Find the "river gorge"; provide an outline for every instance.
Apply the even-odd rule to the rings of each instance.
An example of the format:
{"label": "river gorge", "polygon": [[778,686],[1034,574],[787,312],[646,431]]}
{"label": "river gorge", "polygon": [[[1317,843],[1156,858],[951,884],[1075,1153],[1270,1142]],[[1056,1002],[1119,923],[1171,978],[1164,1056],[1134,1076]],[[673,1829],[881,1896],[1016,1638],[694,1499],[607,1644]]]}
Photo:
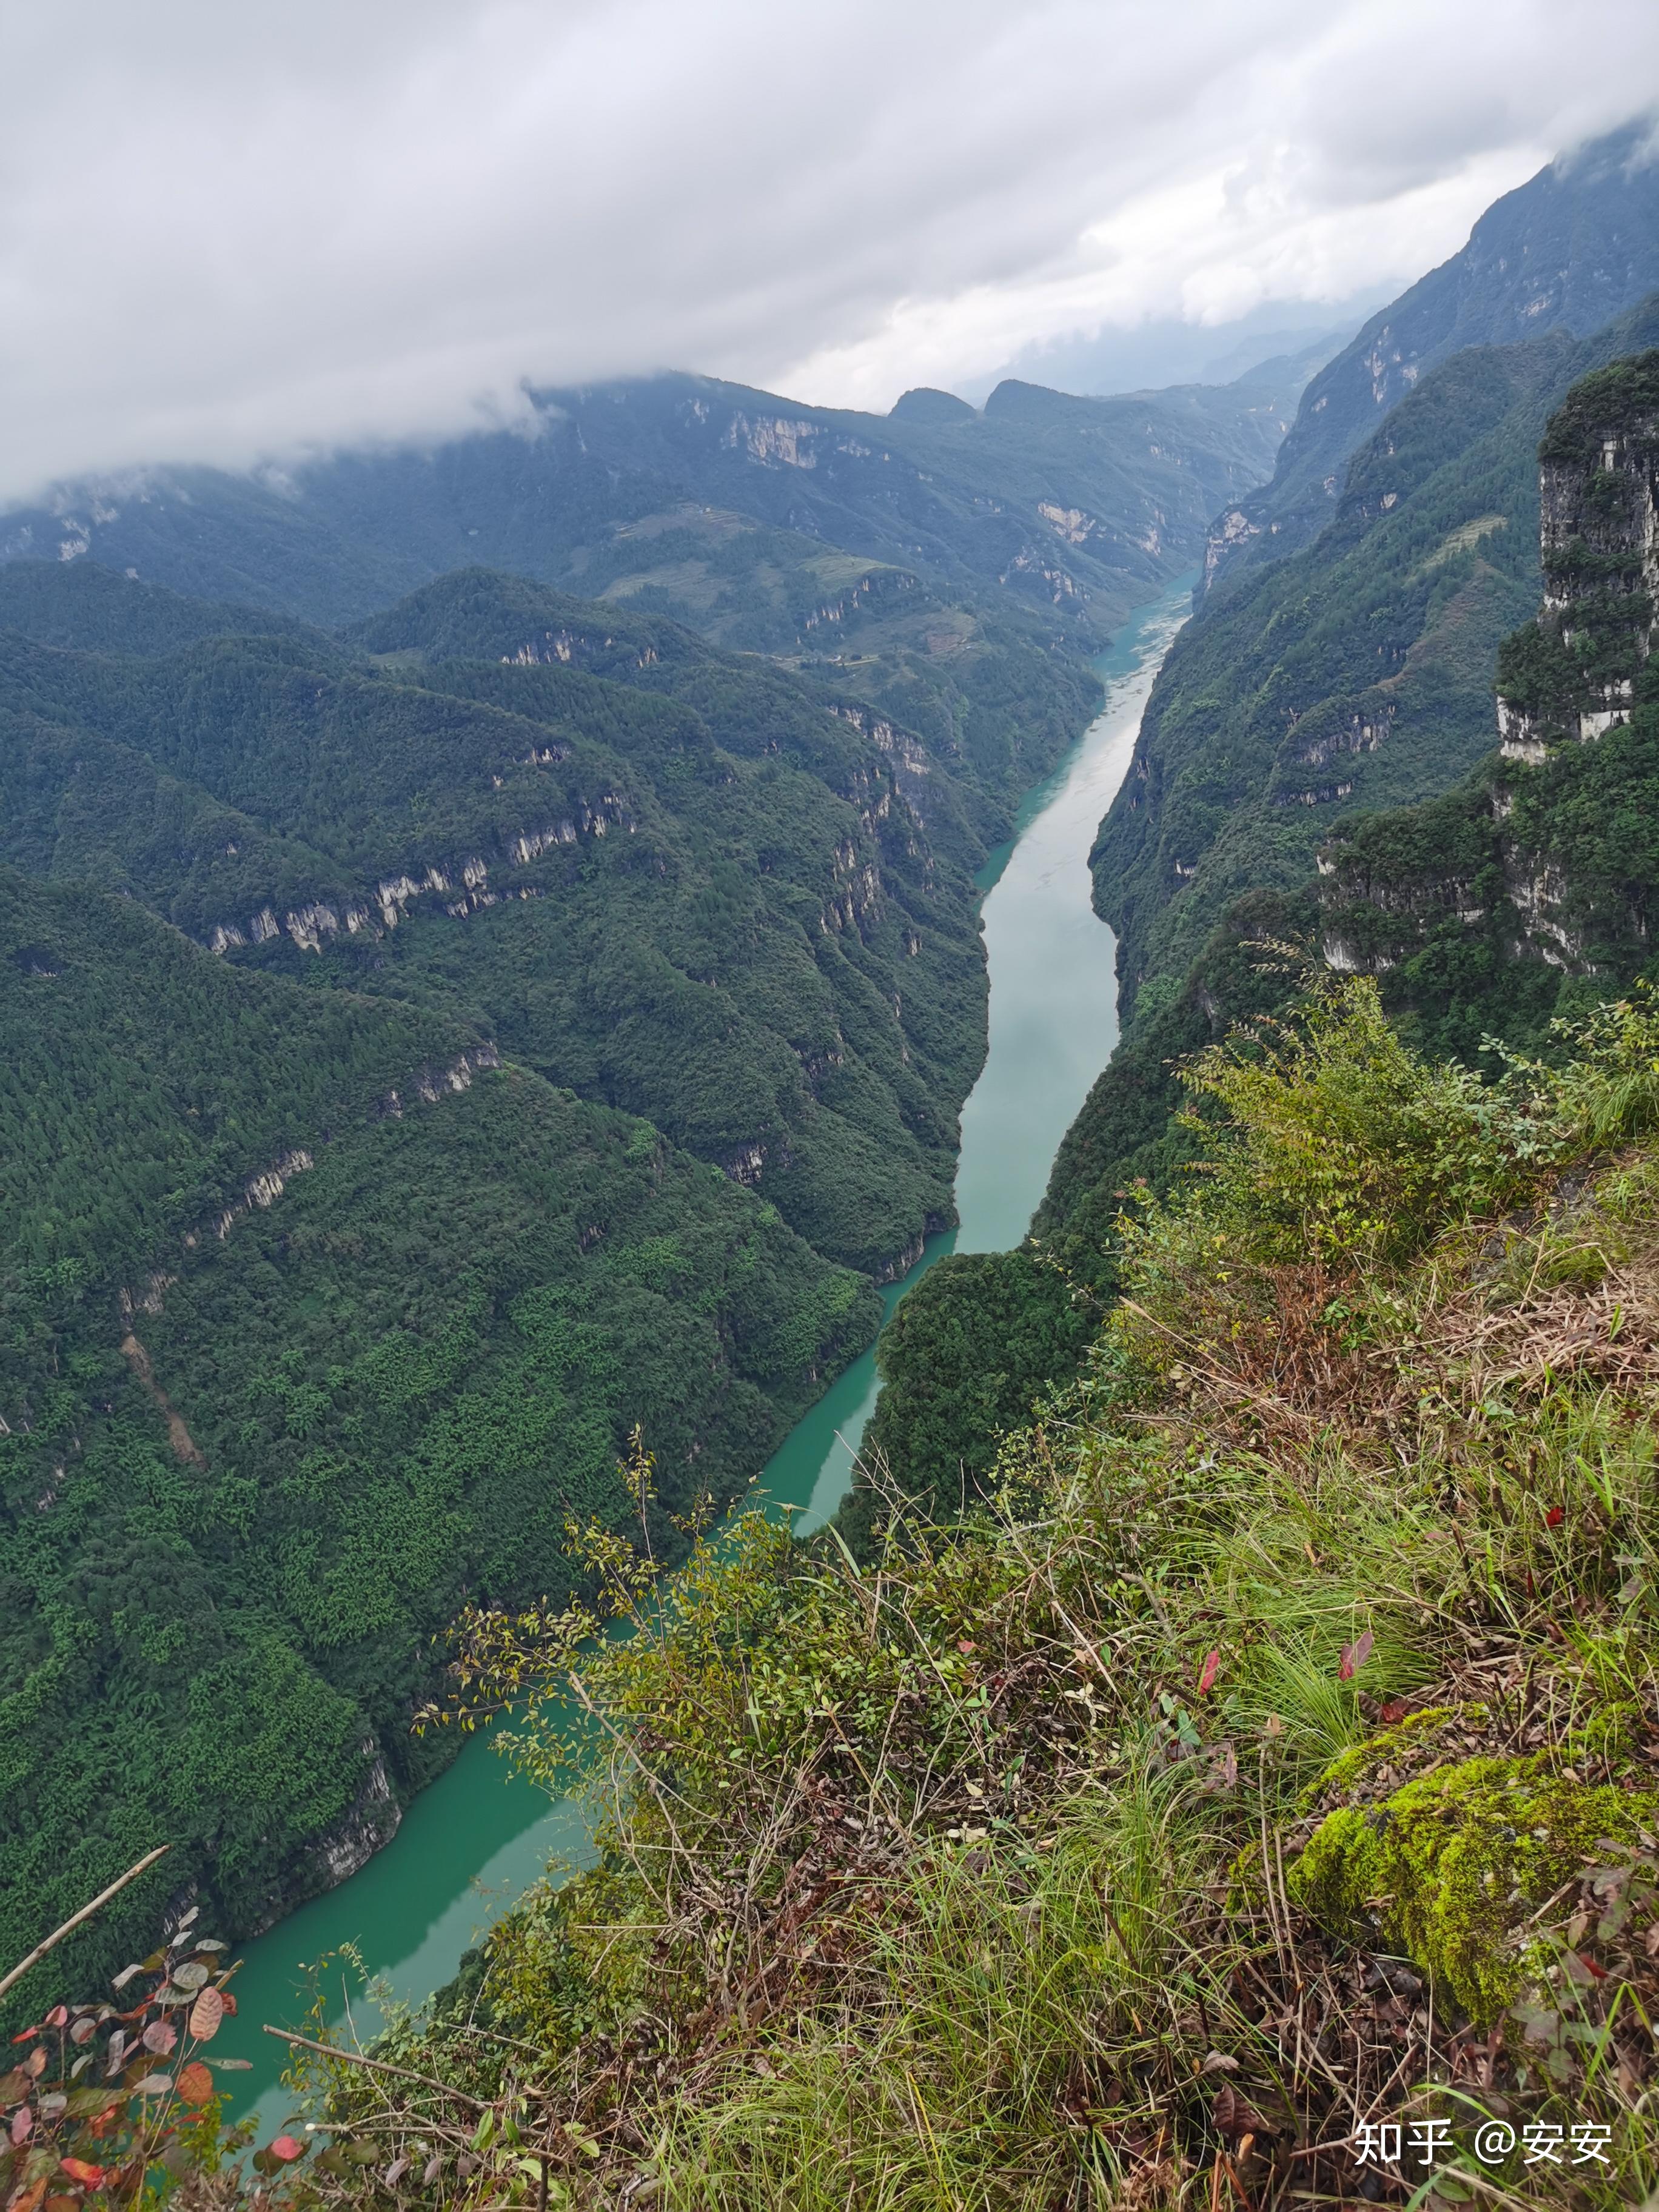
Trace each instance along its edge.
{"label": "river gorge", "polygon": [[[1127,769],[1151,684],[1191,605],[1189,578],[1136,614],[1096,665],[1107,690],[1103,709],[1053,775],[1025,798],[1011,841],[991,855],[979,878],[990,983],[988,1056],[963,1111],[956,1196],[960,1225],[933,1239],[910,1273],[881,1291],[888,1315],[927,1269],[951,1251],[1000,1251],[1018,1244],[1043,1194],[1058,1146],[1116,1042],[1115,938],[1091,911],[1088,854],[1098,825]],[[288,2115],[277,2045],[259,2032],[266,2021],[298,2027],[312,2001],[312,1962],[331,1960],[316,1985],[344,2039],[368,2040],[383,2018],[380,1999],[415,2006],[453,1975],[463,1952],[546,1868],[580,1864],[588,1843],[584,1816],[574,1802],[554,1802],[507,1767],[482,1732],[407,1809],[395,1838],[356,1874],[246,1947],[237,1981],[238,2017],[227,2024],[221,2050],[252,2063],[232,2117],[257,2100],[262,2131]],[[873,1346],[843,1372],[791,1432],[764,1469],[762,1489],[803,1534],[823,1523],[845,1493],[878,1389]]]}

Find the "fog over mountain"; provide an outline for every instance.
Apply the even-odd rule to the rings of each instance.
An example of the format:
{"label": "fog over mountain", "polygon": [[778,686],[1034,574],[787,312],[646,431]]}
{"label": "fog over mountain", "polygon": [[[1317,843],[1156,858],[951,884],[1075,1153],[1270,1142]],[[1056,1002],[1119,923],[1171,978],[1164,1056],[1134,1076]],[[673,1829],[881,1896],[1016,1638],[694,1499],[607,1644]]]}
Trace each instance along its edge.
{"label": "fog over mountain", "polygon": [[908,385],[981,383],[1030,349],[1199,325],[1229,355],[1239,320],[1267,304],[1274,330],[1320,331],[1457,248],[1480,210],[1574,142],[1649,106],[1659,93],[1659,21],[1637,0],[1582,0],[1571,21],[1534,0],[1500,0],[1476,13],[1438,3],[1194,0],[1178,22],[1142,1],[1039,0],[1013,13],[982,0],[778,9],[751,0],[529,6],[518,0],[210,9],[203,0],[161,0],[141,11],[79,0],[54,10],[11,10],[0,35],[0,497],[27,496],[57,478],[172,459],[229,463],[368,438],[421,438],[513,416],[520,386],[688,367],[834,404],[885,406]]}

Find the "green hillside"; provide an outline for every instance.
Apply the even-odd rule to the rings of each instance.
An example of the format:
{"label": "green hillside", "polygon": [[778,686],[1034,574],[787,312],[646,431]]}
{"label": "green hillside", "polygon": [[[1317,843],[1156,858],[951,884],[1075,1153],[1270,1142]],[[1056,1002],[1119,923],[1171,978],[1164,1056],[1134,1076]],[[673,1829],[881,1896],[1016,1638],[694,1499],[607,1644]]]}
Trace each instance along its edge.
{"label": "green hillside", "polygon": [[[307,2078],[327,2129],[280,2140],[262,2175],[278,2206],[509,2202],[659,2202],[680,2212],[1121,2203],[1170,2212],[1200,2201],[1405,2202],[1434,2142],[1437,2202],[1621,2212],[1659,2182],[1650,2113],[1659,1985],[1653,1419],[1659,1027],[1633,1006],[1576,1033],[1558,1070],[1516,1072],[1500,1086],[1415,1057],[1391,1034],[1369,979],[1346,978],[1310,994],[1268,1045],[1239,1036],[1188,1069],[1208,1173],[1142,1212],[1081,1385],[1000,1444],[989,1500],[891,1518],[871,1567],[748,1515],[673,1578],[618,1559],[611,1587],[635,1632],[572,1658],[572,1627],[469,1613],[452,1639],[451,1714],[529,1694],[519,1735],[531,1771],[594,1790],[609,1846],[592,1869],[532,1887],[426,2008],[358,2056],[319,2057]],[[44,2118],[65,2146],[83,2122]]]}
{"label": "green hillside", "polygon": [[130,1942],[143,1948],[162,1892],[198,1881],[227,1929],[253,1931],[382,1840],[434,1757],[407,1735],[429,1637],[470,1595],[557,1597],[571,1586],[565,1516],[617,1516],[613,1463],[639,1421],[658,1450],[664,1513],[738,1491],[822,1383],[875,1329],[879,1306],[866,1280],[818,1260],[766,1203],[668,1143],[650,1123],[576,1100],[431,1011],[248,973],[196,947],[131,902],[2,871],[0,884],[0,1848],[7,1869],[0,1946],[13,1958],[163,1835],[174,1840],[168,1867],[85,1940],[85,1971],[106,1972]]}
{"label": "green hillside", "polygon": [[1524,1049],[1550,1048],[1552,1024],[1655,974],[1651,924],[1659,893],[1659,665],[1655,665],[1654,481],[1659,461],[1659,351],[1618,362],[1578,382],[1551,421],[1541,446],[1544,604],[1536,617],[1505,641],[1496,670],[1501,746],[1458,788],[1425,805],[1368,817],[1338,834],[1322,860],[1322,921],[1328,958],[1378,975],[1389,1008],[1432,1048],[1476,1060],[1488,1036]]}
{"label": "green hillside", "polygon": [[[1180,1061],[1240,1023],[1274,1015],[1323,957],[1376,974],[1387,1007],[1423,1049],[1493,1070],[1481,1042],[1494,1032],[1529,1050],[1549,1043],[1549,1026],[1650,973],[1659,876],[1650,826],[1659,810],[1648,634],[1652,599],[1643,485],[1659,416],[1649,356],[1626,352],[1659,332],[1650,305],[1578,346],[1564,339],[1459,354],[1429,375],[1352,464],[1340,514],[1313,549],[1252,575],[1181,635],[1153,690],[1131,771],[1094,853],[1097,902],[1118,931],[1127,1033],[1062,1143],[1027,1247],[990,1284],[970,1281],[971,1263],[948,1260],[922,1285],[883,1358],[888,1381],[871,1431],[900,1488],[937,1504],[984,1477],[988,1438],[1074,1372],[1079,1355],[1064,1326],[1031,1323],[1056,1305],[1054,1267],[1090,1300],[1116,1294],[1125,1210],[1179,1183],[1199,1145],[1181,1118]],[[1516,758],[1495,756],[1494,675]],[[873,1507],[866,1489],[843,1516],[860,1534]],[[1541,568],[1538,466],[1540,433],[1547,490]],[[1545,618],[1528,622],[1547,574],[1552,597]],[[1008,1357],[989,1347],[1007,1324]]]}
{"label": "green hillside", "polygon": [[1181,635],[1153,690],[1130,773],[1103,827],[1093,858],[1098,909],[1118,933],[1125,1012],[1133,1012],[1151,977],[1164,993],[1176,988],[1231,897],[1254,888],[1296,889],[1312,875],[1315,852],[1334,824],[1361,811],[1422,800],[1456,782],[1492,744],[1492,675],[1498,643],[1529,614],[1539,592],[1536,447],[1547,418],[1578,377],[1659,337],[1659,302],[1650,301],[1587,341],[1551,337],[1522,346],[1462,352],[1425,377],[1351,463],[1339,515],[1314,547],[1255,574]]}
{"label": "green hillside", "polygon": [[[279,480],[200,470],[151,471],[138,495],[125,483],[60,487],[48,503],[0,520],[0,563],[102,567],[214,603],[231,600],[329,628],[370,618],[434,578],[478,564],[688,626],[716,646],[787,664],[832,703],[906,726],[940,763],[970,763],[974,830],[988,845],[1005,836],[1017,799],[1081,727],[1097,693],[1087,665],[1130,611],[1194,565],[1211,514],[1267,477],[1300,383],[1290,370],[1267,380],[1086,401],[1011,382],[983,409],[877,416],[817,408],[711,379],[677,375],[528,395],[524,425],[427,449],[349,453],[295,467]],[[82,637],[37,628],[51,641],[126,648],[88,623]]]}
{"label": "green hillside", "polygon": [[[818,1249],[880,1273],[949,1217],[957,1111],[983,1054],[984,976],[970,871],[984,855],[980,824],[1053,758],[1070,726],[1046,730],[1032,757],[1006,747],[985,775],[966,754],[937,766],[913,736],[854,706],[834,711],[791,675],[714,651],[683,628],[475,571],[428,586],[339,645],[311,636],[207,636],[176,650],[95,653],[0,634],[0,857],[36,873],[125,892],[237,963],[440,1008],[583,1097],[647,1115],[672,1139],[762,1188]],[[187,622],[182,602],[156,615],[163,639]],[[155,646],[135,616],[128,640]]]}

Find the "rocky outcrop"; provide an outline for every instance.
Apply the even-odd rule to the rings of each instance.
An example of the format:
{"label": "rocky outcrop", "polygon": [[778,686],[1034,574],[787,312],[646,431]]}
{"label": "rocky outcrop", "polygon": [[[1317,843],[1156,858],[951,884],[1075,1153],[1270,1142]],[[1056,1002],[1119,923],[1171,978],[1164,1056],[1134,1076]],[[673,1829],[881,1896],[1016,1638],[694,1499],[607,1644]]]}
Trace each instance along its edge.
{"label": "rocky outcrop", "polygon": [[[269,1166],[247,1178],[240,1194],[204,1228],[186,1232],[181,1243],[187,1252],[198,1249],[207,1237],[223,1241],[240,1218],[274,1206],[297,1176],[315,1168],[313,1152],[297,1146],[283,1150]],[[501,1066],[497,1046],[487,1041],[472,1047],[446,1066],[422,1066],[414,1073],[403,1091],[393,1088],[376,1102],[375,1112],[382,1118],[402,1118],[407,1098],[431,1103],[446,1095],[459,1095],[470,1088],[477,1072]],[[174,1274],[157,1268],[137,1286],[122,1287],[117,1298],[124,1328],[131,1331],[136,1314],[161,1315],[167,1290],[178,1279]]]}
{"label": "rocky outcrop", "polygon": [[398,1832],[404,1811],[393,1791],[384,1760],[371,1736],[360,1747],[369,1762],[364,1778],[349,1807],[338,1820],[307,1846],[280,1886],[261,1899],[241,1933],[247,1938],[261,1935],[302,1903],[336,1887],[360,1870]]}
{"label": "rocky outcrop", "polygon": [[845,626],[860,615],[889,610],[921,589],[915,575],[896,568],[879,568],[867,572],[847,590],[796,616],[797,632],[804,643],[813,631]]}
{"label": "rocky outcrop", "polygon": [[267,904],[243,922],[225,920],[210,926],[203,939],[210,951],[222,955],[237,948],[269,943],[286,933],[301,951],[319,952],[327,939],[365,933],[376,938],[397,928],[413,908],[426,901],[452,917],[462,919],[511,898],[529,899],[541,896],[538,886],[523,884],[492,890],[489,880],[492,866],[521,868],[556,848],[577,847],[583,839],[601,840],[614,829],[634,835],[638,824],[631,809],[622,795],[608,790],[592,801],[582,796],[572,802],[568,812],[507,836],[494,861],[478,854],[423,866],[419,874],[403,872],[380,879],[360,895],[333,902],[319,898],[278,914]]}
{"label": "rocky outcrop", "polygon": [[834,855],[834,884],[818,917],[821,934],[851,931],[862,937],[880,920],[884,908],[879,869],[872,862],[861,861],[856,847],[849,838],[838,846]]}
{"label": "rocky outcrop", "polygon": [[1437,933],[1487,932],[1498,962],[1528,957],[1567,973],[1628,973],[1646,955],[1658,887],[1630,836],[1630,819],[1645,805],[1645,770],[1624,760],[1597,771],[1585,755],[1659,703],[1659,662],[1652,656],[1659,603],[1659,352],[1627,358],[1580,381],[1551,421],[1540,449],[1540,555],[1546,588],[1536,619],[1506,641],[1500,653],[1497,686],[1498,757],[1482,773],[1445,799],[1340,830],[1320,859],[1326,963],[1337,969],[1382,972],[1418,953]]}
{"label": "rocky outcrop", "polygon": [[1554,419],[1540,452],[1540,553],[1545,579],[1544,599],[1534,625],[1507,641],[1500,662],[1498,687],[1500,750],[1505,759],[1536,767],[1557,744],[1592,742],[1629,719],[1652,647],[1659,597],[1659,376],[1644,375],[1639,364],[1626,362],[1583,381]]}
{"label": "rocky outcrop", "polygon": [[[884,1285],[899,1280],[920,1261],[925,1252],[925,1236],[919,1234],[909,1239],[899,1251],[876,1270],[874,1279],[878,1284]],[[944,1224],[930,1221],[927,1234]]]}
{"label": "rocky outcrop", "polygon": [[[525,640],[511,653],[501,655],[502,661],[522,665],[584,665],[603,659],[611,665],[618,642],[611,634],[562,628],[545,630],[539,637]],[[658,648],[648,641],[636,649],[631,665],[641,669],[659,663]],[[564,748],[556,757],[567,757]]]}
{"label": "rocky outcrop", "polygon": [[485,1042],[462,1054],[454,1063],[439,1071],[428,1066],[416,1072],[404,1092],[392,1089],[379,1101],[380,1113],[386,1118],[400,1119],[404,1112],[406,1096],[431,1104],[447,1093],[457,1096],[470,1088],[476,1072],[501,1066],[500,1054],[493,1042]]}

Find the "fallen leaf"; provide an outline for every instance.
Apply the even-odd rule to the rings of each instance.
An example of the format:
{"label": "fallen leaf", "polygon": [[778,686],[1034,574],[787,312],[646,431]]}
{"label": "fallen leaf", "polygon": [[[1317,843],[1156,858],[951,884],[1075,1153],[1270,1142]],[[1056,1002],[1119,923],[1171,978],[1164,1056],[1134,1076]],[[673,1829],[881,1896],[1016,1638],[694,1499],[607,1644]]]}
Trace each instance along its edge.
{"label": "fallen leaf", "polygon": [[1196,1692],[1200,1694],[1206,1693],[1212,1686],[1219,1669],[1220,1656],[1218,1650],[1211,1650],[1203,1662],[1196,1684]]}
{"label": "fallen leaf", "polygon": [[1547,1527],[1553,1528],[1560,1526],[1565,1518],[1564,1507],[1558,1504],[1549,1509],[1544,1516]]}
{"label": "fallen leaf", "polygon": [[1236,2142],[1246,2134],[1261,2134],[1267,2132],[1265,2123],[1259,2112],[1234,2090],[1231,2083],[1224,2081],[1217,2093],[1212,2107],[1212,2117],[1217,2131]]}

